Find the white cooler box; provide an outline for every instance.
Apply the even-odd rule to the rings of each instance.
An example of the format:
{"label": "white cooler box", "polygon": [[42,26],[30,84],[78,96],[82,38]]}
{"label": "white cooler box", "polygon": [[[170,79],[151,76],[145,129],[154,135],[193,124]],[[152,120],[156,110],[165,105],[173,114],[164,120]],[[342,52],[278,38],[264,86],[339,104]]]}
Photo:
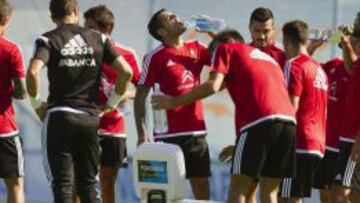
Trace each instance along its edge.
{"label": "white cooler box", "polygon": [[138,147],[133,156],[133,177],[136,194],[141,200],[141,202],[148,203],[209,203],[214,201],[201,201],[184,199],[185,177],[185,165],[182,150],[176,145],[159,142],[155,143],[145,143]]}
{"label": "white cooler box", "polygon": [[145,143],[138,147],[133,156],[134,183],[136,194],[140,199],[145,200],[149,199],[149,195],[154,197],[164,195],[168,202],[183,199],[184,195],[185,179],[185,166],[183,154],[180,148],[176,145],[158,142],[156,143]]}

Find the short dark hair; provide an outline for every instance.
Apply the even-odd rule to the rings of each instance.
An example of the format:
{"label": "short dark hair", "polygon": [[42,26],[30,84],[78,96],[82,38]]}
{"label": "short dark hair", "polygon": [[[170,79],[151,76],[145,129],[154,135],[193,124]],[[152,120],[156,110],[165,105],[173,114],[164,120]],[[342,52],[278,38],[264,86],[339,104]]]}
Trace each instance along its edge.
{"label": "short dark hair", "polygon": [[209,52],[212,54],[220,43],[225,43],[231,41],[229,40],[233,40],[237,42],[244,42],[244,38],[242,36],[237,30],[233,29],[227,29],[218,33],[209,44],[208,47]]}
{"label": "short dark hair", "polygon": [[9,1],[7,0],[0,0],[0,21],[3,21],[6,16],[10,16],[12,12],[13,8]]}
{"label": "short dark hair", "polygon": [[161,9],[155,13],[154,13],[149,22],[147,26],[148,28],[148,30],[151,36],[160,41],[162,41],[162,35],[161,37],[158,33],[158,30],[163,27],[163,23],[160,18],[160,14],[168,10],[165,9],[163,8]]}
{"label": "short dark hair", "polygon": [[302,44],[306,44],[308,40],[309,32],[308,25],[304,21],[298,20],[293,20],[295,21],[290,21],[285,24],[282,29],[283,35],[283,37],[290,41],[293,44],[297,45]]}
{"label": "short dark hair", "polygon": [[73,10],[77,8],[78,7],[77,0],[51,0],[50,3],[49,10],[50,8],[51,17],[54,19],[62,19],[66,16],[71,14]]}
{"label": "short dark hair", "polygon": [[360,11],[358,12],[353,24],[353,30],[352,35],[357,38],[360,38]]}
{"label": "short dark hair", "polygon": [[101,29],[104,29],[109,27],[112,29],[113,29],[115,21],[114,15],[111,10],[104,5],[97,5],[99,6],[92,7],[87,10],[84,14],[84,18],[87,19],[91,19],[95,21]]}
{"label": "short dark hair", "polygon": [[251,13],[250,20],[250,25],[255,21],[264,22],[268,21],[270,19],[274,19],[273,13],[272,12],[269,8],[259,7],[258,7]]}
{"label": "short dark hair", "polygon": [[360,39],[360,28],[359,30],[355,30],[354,28],[354,30],[351,34],[351,36],[356,38]]}

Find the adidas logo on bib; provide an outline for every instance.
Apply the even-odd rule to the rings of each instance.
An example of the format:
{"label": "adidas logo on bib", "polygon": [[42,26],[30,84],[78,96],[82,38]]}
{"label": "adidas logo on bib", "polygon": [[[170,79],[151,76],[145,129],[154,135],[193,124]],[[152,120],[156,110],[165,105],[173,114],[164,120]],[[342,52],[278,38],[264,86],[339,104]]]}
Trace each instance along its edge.
{"label": "adidas logo on bib", "polygon": [[80,55],[93,54],[94,52],[93,48],[88,46],[82,37],[78,34],[69,40],[67,44],[61,50],[61,54],[64,56]]}
{"label": "adidas logo on bib", "polygon": [[337,174],[335,178],[335,180],[342,180],[341,174]]}

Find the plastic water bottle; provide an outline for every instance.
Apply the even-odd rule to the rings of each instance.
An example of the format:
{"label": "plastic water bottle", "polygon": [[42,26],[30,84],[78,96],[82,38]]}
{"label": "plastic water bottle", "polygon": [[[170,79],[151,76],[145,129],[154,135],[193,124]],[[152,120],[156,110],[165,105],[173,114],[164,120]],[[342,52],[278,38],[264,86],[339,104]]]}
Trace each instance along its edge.
{"label": "plastic water bottle", "polygon": [[309,32],[309,40],[314,40],[312,41],[321,40],[322,35],[321,30],[317,29],[310,29]]}
{"label": "plastic water bottle", "polygon": [[185,21],[188,27],[191,27],[196,29],[200,31],[201,32],[218,32],[226,28],[226,25],[225,20],[216,18],[212,18],[208,16],[200,15],[196,15],[198,16],[192,16],[190,19],[190,20]]}
{"label": "plastic water bottle", "polygon": [[338,44],[341,40],[341,35],[350,35],[350,34],[352,31],[351,27],[347,26],[341,26],[337,29],[339,30],[334,31],[327,29],[328,30],[310,29],[309,32],[309,39],[312,40],[320,40],[327,41],[334,44]]}
{"label": "plastic water bottle", "polygon": [[327,41],[329,41],[331,43],[336,44],[340,43],[341,39],[341,33],[342,35],[341,31],[336,31],[338,32],[330,32],[332,33],[328,35],[328,37]]}
{"label": "plastic water bottle", "polygon": [[324,42],[325,41],[335,44],[338,44],[340,42],[341,38],[341,31],[339,30],[335,31],[335,32],[331,30],[327,29],[329,30],[322,30],[321,33],[321,38]]}
{"label": "plastic water bottle", "polygon": [[318,41],[318,40],[327,41],[331,38],[333,39],[335,35],[335,33],[331,30],[326,30],[314,29],[310,29],[309,32],[309,40]]}
{"label": "plastic water bottle", "polygon": [[[153,109],[154,130],[154,132],[157,134],[163,134],[168,132],[168,124],[167,113],[165,109],[159,110],[157,110]],[[154,86],[154,95],[165,95],[160,89],[160,85],[157,83],[155,83]]]}

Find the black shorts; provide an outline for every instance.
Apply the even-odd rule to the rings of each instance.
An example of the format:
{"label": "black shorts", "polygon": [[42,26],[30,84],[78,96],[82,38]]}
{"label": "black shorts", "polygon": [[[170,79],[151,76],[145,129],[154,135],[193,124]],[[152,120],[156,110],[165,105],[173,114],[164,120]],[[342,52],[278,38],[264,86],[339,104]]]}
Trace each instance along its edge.
{"label": "black shorts", "polygon": [[310,154],[301,154],[296,153],[296,167],[297,165],[296,174],[296,178],[285,178],[282,182],[280,188],[280,198],[286,198],[295,197],[300,198],[307,197],[311,197],[311,192],[313,184],[315,174],[322,158],[318,155]]}
{"label": "black shorts", "polygon": [[5,138],[0,137],[0,178],[20,177],[24,176],[24,161],[21,144],[19,136],[14,136],[10,137],[3,137]]}
{"label": "black shorts", "polygon": [[265,177],[276,178],[281,179],[285,177],[294,177],[295,169],[295,145],[296,127],[293,123],[279,120],[269,120],[260,123],[241,132],[237,138],[232,167],[232,174],[243,174],[254,178]]}
{"label": "black shorts", "polygon": [[126,138],[120,137],[114,137],[99,135],[100,141],[99,141],[101,148],[100,164],[101,166],[114,168],[127,167],[128,162],[127,157]]}
{"label": "black shorts", "polygon": [[338,152],[336,152],[327,150],[326,149],[324,158],[322,159],[318,168],[315,175],[314,180],[313,187],[317,189],[330,189],[332,184],[333,184],[336,173],[337,166]]}
{"label": "black shorts", "polygon": [[351,160],[350,155],[353,144],[352,142],[340,141],[340,151],[339,153],[337,172],[335,176],[334,184],[346,187],[348,187],[360,190],[360,165]]}
{"label": "black shorts", "polygon": [[157,139],[155,140],[167,143],[174,144],[178,145],[182,150],[184,155],[186,172],[186,178],[203,177],[208,177],[211,175],[210,168],[210,158],[208,146],[207,142],[205,137],[184,136],[179,136],[181,137],[167,138]]}

